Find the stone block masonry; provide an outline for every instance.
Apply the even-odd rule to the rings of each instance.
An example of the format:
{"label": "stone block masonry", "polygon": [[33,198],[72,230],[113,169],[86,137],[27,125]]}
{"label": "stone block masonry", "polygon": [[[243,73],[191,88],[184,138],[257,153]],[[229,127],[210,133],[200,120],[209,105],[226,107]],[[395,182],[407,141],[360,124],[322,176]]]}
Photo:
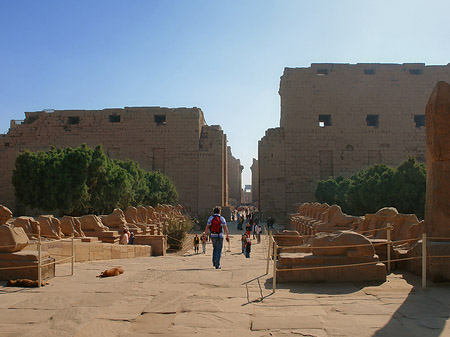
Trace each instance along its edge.
{"label": "stone block masonry", "polygon": [[179,194],[179,202],[187,206],[192,214],[211,211],[214,206],[228,206],[227,152],[226,137],[220,126],[207,126],[202,110],[197,108],[126,107],[124,108],[96,110],[49,110],[33,112],[26,112],[24,121],[12,121],[9,133],[0,136],[0,203],[14,209],[16,205],[13,186],[11,182],[15,159],[19,153],[26,150],[35,151],[47,150],[52,146],[59,148],[79,146],[84,143],[93,148],[99,144],[103,146],[105,152],[109,157],[124,160],[130,159],[138,163],[144,170],[158,170],[170,177],[173,181]]}
{"label": "stone block masonry", "polygon": [[292,204],[315,201],[314,193],[318,180],[341,176],[348,177],[359,170],[378,163],[397,165],[409,156],[415,156],[420,162],[425,162],[426,146],[425,123],[425,107],[436,82],[450,80],[450,64],[442,66],[427,66],[421,64],[313,64],[307,68],[285,68],[280,84],[281,110],[280,128],[269,129],[259,143],[259,164],[260,208],[264,213],[273,215],[281,221],[292,211]]}
{"label": "stone block masonry", "polygon": [[228,175],[229,197],[229,204],[233,206],[238,206],[241,202],[242,194],[241,196],[242,186],[242,171],[244,167],[241,165],[240,160],[235,158],[232,154],[230,146],[227,147],[228,163]]}

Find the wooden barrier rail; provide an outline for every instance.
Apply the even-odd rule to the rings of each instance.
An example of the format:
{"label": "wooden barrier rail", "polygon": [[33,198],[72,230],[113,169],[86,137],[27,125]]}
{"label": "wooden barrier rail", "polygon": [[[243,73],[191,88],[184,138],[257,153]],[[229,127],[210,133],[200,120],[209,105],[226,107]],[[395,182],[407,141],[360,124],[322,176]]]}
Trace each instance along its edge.
{"label": "wooden barrier rail", "polygon": [[[38,287],[41,287],[42,281],[42,268],[54,264],[61,263],[62,261],[71,260],[71,275],[74,276],[74,263],[75,259],[74,240],[74,236],[67,238],[43,243],[41,240],[41,236],[39,234],[37,244],[37,250],[38,256],[37,260],[38,278]],[[71,240],[71,255],[69,255],[65,258],[57,260],[44,264],[42,264],[42,246],[46,244],[51,244],[57,242],[65,241],[67,240]],[[36,268],[36,265],[28,265],[30,266],[10,267],[6,267],[0,268],[0,270],[10,270],[19,269]],[[1,246],[0,248],[9,247],[16,247],[11,245],[9,246]]]}
{"label": "wooden barrier rail", "polygon": [[[290,271],[301,271],[321,269],[340,268],[345,267],[369,265],[379,263],[383,263],[387,264],[387,270],[390,271],[391,262],[393,262],[422,259],[422,288],[426,289],[426,273],[427,259],[438,258],[450,258],[450,256],[427,256],[427,245],[426,247],[427,238],[426,233],[422,233],[422,255],[419,257],[412,257],[396,259],[391,258],[390,250],[393,243],[415,241],[420,239],[413,239],[393,241],[390,238],[390,232],[392,229],[391,225],[383,229],[387,229],[387,242],[382,244],[387,244],[387,260],[383,261],[351,264],[344,265],[326,266],[313,267],[282,269],[277,269],[277,251],[279,247],[273,235],[272,231],[269,231],[268,240],[267,239],[268,246],[266,270],[266,274],[268,275],[271,256],[271,248],[273,253],[273,293],[276,293],[276,288],[277,272]],[[317,247],[295,246],[284,246],[280,248],[288,247],[319,248],[349,248],[359,246],[369,246],[367,245],[350,245],[346,246],[325,246]],[[447,239],[445,238],[428,238],[431,239]]]}

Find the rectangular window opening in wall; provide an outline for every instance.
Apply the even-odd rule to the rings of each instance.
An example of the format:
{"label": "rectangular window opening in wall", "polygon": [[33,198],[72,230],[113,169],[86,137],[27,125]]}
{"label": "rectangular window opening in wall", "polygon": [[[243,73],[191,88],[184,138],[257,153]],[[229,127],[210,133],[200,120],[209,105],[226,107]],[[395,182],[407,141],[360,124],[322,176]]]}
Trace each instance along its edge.
{"label": "rectangular window opening in wall", "polygon": [[319,127],[332,126],[331,115],[319,115]]}
{"label": "rectangular window opening in wall", "polygon": [[375,75],[375,69],[364,69],[364,75]]}
{"label": "rectangular window opening in wall", "polygon": [[367,126],[372,126],[376,128],[380,127],[379,126],[379,115],[367,115],[366,120]]}
{"label": "rectangular window opening in wall", "polygon": [[417,128],[424,127],[425,125],[425,115],[414,115],[414,120],[416,129]]}
{"label": "rectangular window opening in wall", "polygon": [[410,76],[411,75],[421,75],[423,74],[423,70],[421,69],[409,69]]}
{"label": "rectangular window opening in wall", "polygon": [[114,123],[119,123],[121,119],[121,116],[119,115],[110,115],[109,118],[109,122]]}
{"label": "rectangular window opening in wall", "polygon": [[324,76],[328,75],[328,69],[318,69],[317,71],[317,75],[320,76]]}
{"label": "rectangular window opening in wall", "polygon": [[154,120],[157,126],[158,125],[166,125],[166,115],[154,115]]}
{"label": "rectangular window opening in wall", "polygon": [[68,125],[74,125],[79,124],[80,118],[81,117],[75,116],[70,116],[72,117],[68,117],[67,122]]}

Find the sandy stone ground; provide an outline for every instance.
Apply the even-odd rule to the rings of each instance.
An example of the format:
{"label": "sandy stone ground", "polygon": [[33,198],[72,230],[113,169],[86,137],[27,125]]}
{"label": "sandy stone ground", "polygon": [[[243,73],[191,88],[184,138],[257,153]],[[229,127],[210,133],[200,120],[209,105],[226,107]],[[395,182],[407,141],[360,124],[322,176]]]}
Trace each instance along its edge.
{"label": "sandy stone ground", "polygon": [[[410,337],[437,336],[450,336],[450,286],[431,284],[425,291],[420,288],[420,278],[411,274],[390,274],[386,283],[378,284],[349,283],[279,284],[276,293],[272,294],[272,270],[265,276],[266,237],[261,245],[254,241],[251,259],[246,259],[240,252],[240,236],[234,225],[230,224],[232,230],[231,251],[223,253],[221,270],[214,270],[211,259],[212,246],[208,243],[206,255],[195,255],[192,248],[182,255],[76,263],[74,276],[70,276],[70,265],[57,265],[57,278],[50,280],[50,285],[40,289],[9,288],[0,285],[0,336],[177,336],[274,336],[278,337],[291,336],[343,337],[352,336],[406,336]],[[102,270],[122,264],[126,272],[118,277],[104,278],[95,278]]]}

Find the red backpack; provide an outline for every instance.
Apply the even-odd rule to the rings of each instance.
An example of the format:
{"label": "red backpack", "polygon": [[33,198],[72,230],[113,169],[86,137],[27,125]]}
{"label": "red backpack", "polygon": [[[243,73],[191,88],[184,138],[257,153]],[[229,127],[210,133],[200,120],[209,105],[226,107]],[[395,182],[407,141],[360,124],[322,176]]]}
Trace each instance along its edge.
{"label": "red backpack", "polygon": [[211,225],[210,230],[211,228],[211,234],[220,234],[222,231],[222,224],[221,219],[219,215],[214,215],[212,220],[211,221]]}

